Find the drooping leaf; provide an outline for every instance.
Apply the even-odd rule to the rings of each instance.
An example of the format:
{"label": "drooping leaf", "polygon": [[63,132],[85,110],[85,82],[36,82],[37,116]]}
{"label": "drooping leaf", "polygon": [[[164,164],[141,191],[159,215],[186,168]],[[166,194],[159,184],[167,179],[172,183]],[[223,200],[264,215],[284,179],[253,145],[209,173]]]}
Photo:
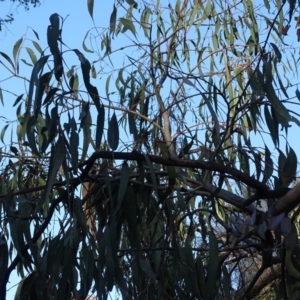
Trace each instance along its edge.
{"label": "drooping leaf", "polygon": [[15,70],[15,66],[13,62],[8,55],[3,52],[0,51],[0,55],[1,55],[10,63],[13,68],[13,70]]}
{"label": "drooping leaf", "polygon": [[72,166],[74,175],[75,174],[77,174],[78,166],[78,152],[79,140],[79,136],[77,132],[73,130],[71,131],[70,140],[70,152],[72,160]]}
{"label": "drooping leaf", "polygon": [[50,104],[55,95],[58,90],[59,92],[59,88],[54,88],[50,89],[47,93],[47,96],[45,98],[43,102],[43,105]]}
{"label": "drooping leaf", "polygon": [[90,53],[94,53],[95,52],[87,48],[86,43],[85,45],[85,40],[86,40],[89,34],[90,30],[88,31],[87,32],[83,40],[82,45],[82,46],[84,50],[85,51]]}
{"label": "drooping leaf", "polygon": [[280,61],[281,63],[282,55],[280,51],[277,46],[273,43],[270,43],[271,47],[272,46],[275,53],[277,57],[279,63]]}
{"label": "drooping leaf", "polygon": [[8,245],[6,240],[3,234],[2,236],[1,234],[0,239],[0,266],[3,271],[1,272],[0,273],[0,283],[2,283],[4,279],[5,275],[5,270],[7,269],[8,265],[9,258],[8,251]]}
{"label": "drooping leaf", "polygon": [[126,30],[130,30],[136,38],[136,32],[135,27],[132,21],[128,19],[122,18],[120,18],[120,20],[123,26],[124,26],[123,31],[124,33]]}
{"label": "drooping leaf", "polygon": [[117,207],[116,211],[117,213],[122,204],[123,199],[126,192],[130,174],[129,169],[127,162],[123,162],[122,166],[120,183],[118,191]]}
{"label": "drooping leaf", "polygon": [[116,26],[117,13],[117,9],[114,3],[113,8],[113,10],[111,15],[110,18],[110,34],[114,34]]}
{"label": "drooping leaf", "polygon": [[114,112],[113,114],[110,121],[109,119],[108,128],[107,137],[108,143],[109,145],[112,150],[116,150],[118,148],[119,140],[119,128],[117,118]]}
{"label": "drooping leaf", "polygon": [[294,150],[290,147],[285,161],[284,164],[282,171],[287,181],[285,184],[288,185],[295,179],[297,168],[297,162],[298,164],[297,156]]}
{"label": "drooping leaf", "polygon": [[33,41],[32,42],[37,51],[41,54],[43,53],[43,51],[39,44],[37,42]]}
{"label": "drooping leaf", "polygon": [[50,160],[48,176],[45,189],[39,200],[38,205],[41,207],[45,202],[49,200],[48,198],[51,191],[57,175],[57,173],[64,160],[66,159],[66,151],[65,144],[63,138],[59,135],[58,141],[52,146]]}
{"label": "drooping leaf", "polygon": [[2,89],[0,87],[0,100],[3,106],[4,106],[3,97]]}
{"label": "drooping leaf", "polygon": [[28,102],[26,112],[29,113],[32,108],[31,105],[32,107],[33,94],[34,88],[38,83],[38,75],[43,68],[47,61],[49,57],[49,55],[47,56],[42,56],[37,62],[34,67],[32,71],[29,88],[28,97]]}
{"label": "drooping leaf", "polygon": [[18,96],[13,105],[13,107],[16,106],[23,97],[24,94],[20,94],[22,95]]}
{"label": "drooping leaf", "polygon": [[100,147],[103,134],[104,129],[105,115],[105,110],[104,106],[101,106],[100,112],[97,117],[97,121],[96,136],[96,142],[95,140],[96,149],[99,149]]}
{"label": "drooping leaf", "polygon": [[35,155],[40,156],[40,154],[37,148],[37,146],[35,136],[35,130],[36,120],[34,116],[31,116],[26,113],[28,120],[26,126],[27,137],[29,145],[32,151]]}
{"label": "drooping leaf", "polygon": [[295,94],[296,92],[296,96],[299,101],[300,101],[300,93],[297,87]]}
{"label": "drooping leaf", "polygon": [[94,4],[94,0],[87,0],[87,4],[89,13],[92,19],[93,19],[93,14]]}
{"label": "drooping leaf", "polygon": [[88,148],[91,142],[91,124],[92,126],[91,118],[90,107],[89,103],[85,102],[83,102],[82,113],[81,123],[81,127],[83,131],[83,146],[81,160],[82,161],[85,159],[87,154]]}
{"label": "drooping leaf", "polygon": [[59,15],[55,13],[50,16],[50,21],[51,25],[49,27],[48,25],[47,34],[47,39],[50,50],[54,58],[54,74],[57,81],[60,81],[63,73],[63,68],[62,55],[58,46],[58,42],[60,39],[60,19]]}
{"label": "drooping leaf", "polygon": [[151,268],[149,263],[145,260],[141,258],[139,261],[139,264],[141,268],[148,276],[154,280],[156,280],[155,274],[154,273]]}
{"label": "drooping leaf", "polygon": [[27,53],[28,53],[33,64],[35,64],[37,61],[36,55],[35,54],[32,49],[31,49],[27,47],[26,46]]}
{"label": "drooping leaf", "polygon": [[219,268],[218,251],[218,246],[217,241],[215,235],[211,232],[209,232],[209,260],[207,272],[207,291],[209,295],[209,299],[213,299],[217,291],[216,288],[216,282],[218,279]]}
{"label": "drooping leaf", "polygon": [[36,120],[38,116],[41,113],[42,99],[43,96],[45,91],[46,90],[48,89],[50,78],[51,80],[52,72],[47,72],[40,77],[39,77],[36,85],[36,89],[34,105],[34,115]]}
{"label": "drooping leaf", "polygon": [[23,37],[21,37],[15,44],[13,48],[13,56],[16,67],[16,71],[18,74],[18,69],[17,56],[19,52],[20,47],[23,41]]}
{"label": "drooping leaf", "polygon": [[275,146],[277,146],[279,140],[278,131],[278,124],[277,119],[272,118],[272,117],[267,106],[266,105],[264,110],[265,114],[265,118],[267,126],[270,131],[271,137]]}
{"label": "drooping leaf", "polygon": [[266,183],[272,175],[273,173],[273,161],[271,157],[271,153],[268,147],[265,144],[265,154],[264,152],[265,158],[265,167],[264,171],[263,182]]}
{"label": "drooping leaf", "polygon": [[100,103],[100,99],[99,94],[97,88],[90,83],[90,75],[91,65],[90,63],[79,50],[76,49],[72,50],[76,53],[81,63],[81,66],[84,83],[86,88],[96,107],[98,111],[98,113],[100,113],[101,107]]}

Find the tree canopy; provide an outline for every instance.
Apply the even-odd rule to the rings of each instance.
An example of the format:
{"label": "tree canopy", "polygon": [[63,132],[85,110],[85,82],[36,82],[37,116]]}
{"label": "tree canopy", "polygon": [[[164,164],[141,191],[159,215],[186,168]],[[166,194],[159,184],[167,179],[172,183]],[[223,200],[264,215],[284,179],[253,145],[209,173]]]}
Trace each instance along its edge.
{"label": "tree canopy", "polygon": [[[297,174],[299,149],[293,149],[290,143],[291,131],[300,127],[298,77],[299,53],[295,44],[300,35],[299,3],[294,0],[265,2],[220,0],[163,2],[130,0],[109,2],[112,10],[109,24],[104,28],[97,25],[93,0],[87,0],[87,9],[95,25],[77,45],[64,44],[64,28],[72,25],[57,14],[50,15],[47,31],[47,45],[40,45],[39,32],[34,28],[35,40],[28,42],[25,35],[12,46],[13,57],[0,50],[1,64],[15,78],[25,82],[25,91],[11,91],[1,84],[0,101],[4,107],[11,105],[5,101],[8,94],[15,96],[16,122],[8,122],[0,131],[0,212],[0,299],[6,299],[7,286],[15,269],[20,279],[15,299],[86,299],[91,295],[106,300],[115,286],[122,299],[297,299],[300,295],[299,205],[300,191]],[[29,67],[32,75],[19,74],[20,63]]]}

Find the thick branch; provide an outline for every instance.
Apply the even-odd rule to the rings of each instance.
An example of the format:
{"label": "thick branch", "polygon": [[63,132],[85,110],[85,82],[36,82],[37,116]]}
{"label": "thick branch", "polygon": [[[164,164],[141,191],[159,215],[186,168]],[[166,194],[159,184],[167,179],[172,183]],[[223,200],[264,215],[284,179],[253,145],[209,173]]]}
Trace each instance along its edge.
{"label": "thick branch", "polygon": [[[247,295],[247,299],[252,299],[257,296],[258,296],[261,291],[275,279],[279,277],[280,277],[281,268],[281,264],[276,264],[271,267],[267,268],[258,279],[256,283],[251,290]],[[244,299],[246,298],[242,298],[247,288],[247,285],[245,288],[238,290],[235,299]]]}
{"label": "thick branch", "polygon": [[[232,176],[237,180],[253,188],[260,190],[270,190],[266,185],[242,172],[230,167],[226,166],[213,162],[208,162],[196,160],[170,159],[166,159],[160,156],[147,155],[150,161],[156,163],[166,166],[171,166],[189,168],[195,168],[207,170],[217,171],[224,174],[228,174]],[[134,152],[128,153],[122,152],[100,151],[98,152],[94,152],[88,160],[80,165],[80,167],[87,166],[91,165],[92,166],[95,160],[103,158],[108,159],[118,160],[141,161],[146,161],[146,154],[143,154]]]}
{"label": "thick branch", "polygon": [[299,183],[282,197],[278,200],[274,207],[270,212],[269,214],[272,218],[273,217],[282,213],[288,213],[291,211],[300,204],[300,183]]}

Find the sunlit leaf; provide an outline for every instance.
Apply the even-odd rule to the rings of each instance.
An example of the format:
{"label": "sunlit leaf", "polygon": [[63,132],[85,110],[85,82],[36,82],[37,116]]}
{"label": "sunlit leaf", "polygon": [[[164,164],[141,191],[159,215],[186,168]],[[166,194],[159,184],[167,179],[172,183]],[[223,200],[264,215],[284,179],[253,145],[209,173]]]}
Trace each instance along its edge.
{"label": "sunlit leaf", "polygon": [[125,30],[130,30],[136,38],[136,32],[135,27],[132,21],[128,19],[122,18],[120,18],[120,20],[124,27],[124,31],[123,32],[127,31]]}
{"label": "sunlit leaf", "polygon": [[[20,48],[21,45],[23,41],[23,37],[19,39],[15,44],[13,48],[13,56],[15,64],[17,65],[17,58]],[[17,71],[18,73],[18,70]]]}
{"label": "sunlit leaf", "polygon": [[37,61],[36,55],[35,54],[32,49],[31,49],[27,47],[26,48],[26,49],[28,53],[33,64],[35,64]]}

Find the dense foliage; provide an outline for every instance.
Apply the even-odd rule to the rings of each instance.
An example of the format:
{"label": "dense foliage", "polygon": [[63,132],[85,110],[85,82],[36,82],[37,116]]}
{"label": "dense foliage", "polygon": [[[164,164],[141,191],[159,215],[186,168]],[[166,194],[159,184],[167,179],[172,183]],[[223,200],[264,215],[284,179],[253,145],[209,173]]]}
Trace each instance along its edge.
{"label": "dense foliage", "polygon": [[[16,269],[20,279],[15,299],[84,299],[91,294],[105,300],[115,286],[123,299],[292,299],[300,294],[299,208],[300,186],[297,182],[297,150],[289,145],[289,132],[300,125],[298,110],[300,95],[297,86],[298,53],[288,41],[288,34],[294,41],[299,33],[298,3],[293,0],[264,2],[222,0],[154,2],[127,0],[113,3],[109,26],[103,30],[95,26],[85,35],[82,51],[64,43],[64,27],[73,25],[63,21],[58,14],[51,14],[47,34],[48,47],[42,50],[36,30],[32,48],[23,46],[27,38],[19,39],[13,47],[13,58],[0,51],[1,67],[10,71],[13,77],[25,81],[27,89],[17,94],[15,104],[18,127],[9,122],[1,129],[0,178],[1,235],[0,244],[0,299],[4,299],[12,271]],[[6,96],[14,91],[7,91],[3,82],[0,92],[1,105],[8,106]],[[19,74],[19,64],[31,65],[31,78]],[[93,0],[88,0],[88,11],[93,19]],[[10,141],[6,133],[14,129]]]}

